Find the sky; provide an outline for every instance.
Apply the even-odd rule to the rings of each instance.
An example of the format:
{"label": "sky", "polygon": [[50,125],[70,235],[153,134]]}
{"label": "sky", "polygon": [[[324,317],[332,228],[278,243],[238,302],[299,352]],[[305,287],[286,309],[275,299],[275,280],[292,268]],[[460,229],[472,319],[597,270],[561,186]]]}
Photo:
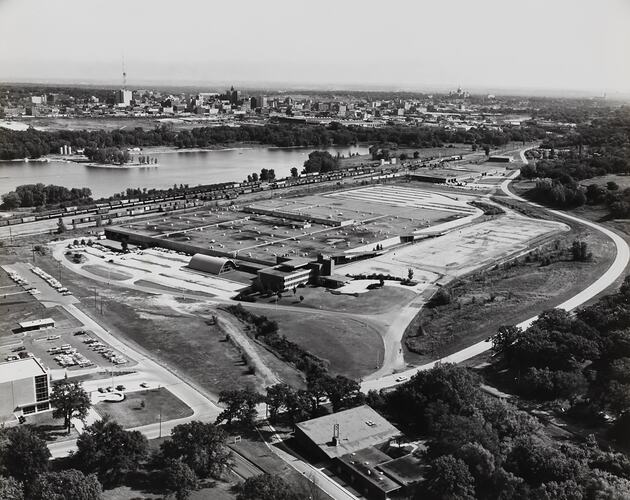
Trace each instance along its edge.
{"label": "sky", "polygon": [[238,1],[176,0],[0,0],[0,81],[64,82],[122,84],[122,61],[124,57],[129,87],[151,84],[232,84],[285,87],[372,88],[419,90],[462,88],[495,91],[515,89],[560,92],[584,91],[596,95],[630,95],[630,0],[244,0]]}

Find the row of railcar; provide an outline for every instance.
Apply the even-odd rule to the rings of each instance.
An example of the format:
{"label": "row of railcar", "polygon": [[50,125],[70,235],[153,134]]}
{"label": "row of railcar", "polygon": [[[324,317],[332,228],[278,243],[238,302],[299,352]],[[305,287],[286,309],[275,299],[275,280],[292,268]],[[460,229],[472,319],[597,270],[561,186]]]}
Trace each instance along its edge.
{"label": "row of railcar", "polygon": [[268,183],[256,182],[224,183],[187,188],[185,193],[142,199],[138,198],[118,199],[96,204],[89,207],[67,207],[63,209],[19,218],[0,219],[0,226],[12,225],[68,216],[89,215],[73,219],[73,222],[80,223],[96,221],[99,214],[104,218],[115,218],[123,216],[131,216],[156,211],[173,210],[171,203],[182,199],[185,203],[192,198],[211,200],[234,199],[241,195],[254,193],[270,189],[279,189],[292,187],[298,185],[335,181],[348,177],[366,176],[376,174],[383,174],[385,170],[372,167],[361,166],[320,174],[316,173],[283,179]]}

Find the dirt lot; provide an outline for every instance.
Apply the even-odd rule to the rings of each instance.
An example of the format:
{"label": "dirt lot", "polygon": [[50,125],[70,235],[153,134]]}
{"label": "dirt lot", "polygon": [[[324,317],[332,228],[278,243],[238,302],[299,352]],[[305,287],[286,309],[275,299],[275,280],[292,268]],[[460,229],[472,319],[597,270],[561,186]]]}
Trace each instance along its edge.
{"label": "dirt lot", "polygon": [[[495,333],[499,326],[506,324],[515,324],[539,313],[543,310],[552,308],[576,294],[588,283],[595,281],[611,263],[614,257],[614,247],[610,241],[593,230],[585,230],[570,232],[562,242],[567,247],[575,238],[586,242],[594,257],[593,263],[578,263],[565,260],[546,265],[539,262],[525,263],[522,257],[520,265],[507,268],[502,267],[483,273],[477,273],[463,277],[453,285],[454,300],[448,305],[432,309],[425,307],[409,326],[405,338],[406,343],[423,354],[405,352],[406,359],[413,363],[422,363],[449,354],[490,336]],[[417,337],[420,324],[425,334]]]}
{"label": "dirt lot", "polygon": [[[363,314],[367,313],[372,314],[387,313],[416,298],[416,293],[397,286],[388,286],[383,289],[372,290],[355,295],[343,294],[338,295],[323,287],[308,286],[303,288],[297,288],[295,296],[292,291],[284,293],[281,299],[277,300],[278,305],[292,306],[301,309],[318,309],[351,313]],[[257,298],[259,304],[276,304],[276,295],[268,298]],[[300,295],[304,297],[303,301],[299,300]]]}
{"label": "dirt lot", "polygon": [[163,422],[186,417],[192,415],[192,410],[165,388],[159,388],[145,391],[125,393],[126,398],[121,402],[103,402],[96,404],[94,408],[101,416],[109,415],[117,422],[127,429],[159,422],[160,414]]}

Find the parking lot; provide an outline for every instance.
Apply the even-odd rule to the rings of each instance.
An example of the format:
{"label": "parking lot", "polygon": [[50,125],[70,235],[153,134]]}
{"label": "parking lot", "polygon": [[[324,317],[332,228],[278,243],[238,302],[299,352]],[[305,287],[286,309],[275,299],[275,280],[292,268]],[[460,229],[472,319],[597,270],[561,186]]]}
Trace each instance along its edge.
{"label": "parking lot", "polygon": [[15,264],[1,266],[10,276],[15,277],[14,281],[23,289],[40,301],[45,307],[49,308],[58,305],[65,305],[75,303],[79,301],[62,285],[63,277],[54,277],[45,272],[35,265],[28,263],[13,263]]}
{"label": "parking lot", "polygon": [[4,361],[13,357],[31,355],[39,359],[50,369],[66,369],[70,371],[88,368],[98,368],[125,367],[136,364],[101,341],[91,332],[80,327],[59,326],[52,328],[27,332],[10,345],[0,348],[0,361]]}

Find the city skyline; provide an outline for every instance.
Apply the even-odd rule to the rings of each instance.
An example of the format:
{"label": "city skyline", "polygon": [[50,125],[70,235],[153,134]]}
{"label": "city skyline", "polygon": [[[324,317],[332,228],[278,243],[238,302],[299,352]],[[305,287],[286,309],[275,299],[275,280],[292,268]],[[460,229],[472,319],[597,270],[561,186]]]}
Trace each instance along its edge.
{"label": "city skyline", "polygon": [[297,88],[337,88],[411,90],[445,90],[460,85],[473,90],[499,92],[503,89],[555,94],[560,93],[630,95],[630,67],[623,64],[630,38],[623,26],[630,17],[630,4],[621,0],[607,0],[596,5],[585,1],[556,0],[550,4],[537,0],[517,9],[514,2],[487,0],[479,2],[422,2],[421,6],[397,0],[386,5],[391,15],[382,16],[383,3],[365,1],[360,8],[323,1],[316,10],[300,8],[283,0],[266,2],[264,7],[245,2],[235,9],[226,4],[209,6],[193,2],[145,2],[95,1],[88,13],[81,2],[69,0],[54,3],[6,0],[0,2],[0,80],[9,81],[122,84],[122,61],[124,56],[130,86],[153,84],[222,85],[232,82],[240,85]]}

